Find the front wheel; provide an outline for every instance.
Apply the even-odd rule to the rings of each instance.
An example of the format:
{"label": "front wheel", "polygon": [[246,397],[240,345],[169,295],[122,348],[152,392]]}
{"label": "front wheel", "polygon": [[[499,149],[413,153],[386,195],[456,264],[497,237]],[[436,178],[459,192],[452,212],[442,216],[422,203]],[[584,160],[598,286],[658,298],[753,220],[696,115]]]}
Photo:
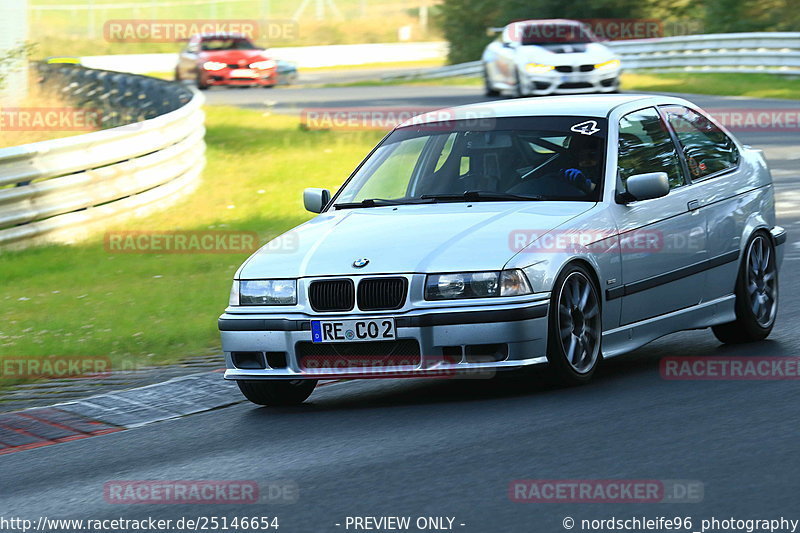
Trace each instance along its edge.
{"label": "front wheel", "polygon": [[258,405],[279,406],[298,405],[307,399],[316,387],[317,380],[254,380],[250,381],[237,381],[240,391],[250,401]]}
{"label": "front wheel", "polygon": [[210,87],[209,86],[205,81],[204,83],[201,73],[198,72],[197,76],[196,77],[196,85],[198,90],[206,90]]}
{"label": "front wheel", "polygon": [[570,385],[584,384],[590,380],[596,369],[601,358],[602,322],[601,303],[598,289],[589,271],[581,265],[575,264],[564,270],[557,279],[551,295],[548,324],[548,344],[547,355],[549,366],[555,380],[561,384]]}
{"label": "front wheel", "polygon": [[513,95],[516,99],[517,98],[525,96],[523,91],[522,82],[519,70],[515,70],[515,87]]}
{"label": "front wheel", "polygon": [[496,96],[500,95],[500,92],[494,88],[491,84],[490,77],[489,79],[488,69],[484,66],[484,76],[485,96]]}
{"label": "front wheel", "polygon": [[735,305],[736,321],[712,327],[713,334],[723,343],[740,343],[764,340],[771,332],[777,315],[778,293],[778,274],[773,243],[766,233],[759,231],[752,237],[747,246],[740,267],[735,290]]}

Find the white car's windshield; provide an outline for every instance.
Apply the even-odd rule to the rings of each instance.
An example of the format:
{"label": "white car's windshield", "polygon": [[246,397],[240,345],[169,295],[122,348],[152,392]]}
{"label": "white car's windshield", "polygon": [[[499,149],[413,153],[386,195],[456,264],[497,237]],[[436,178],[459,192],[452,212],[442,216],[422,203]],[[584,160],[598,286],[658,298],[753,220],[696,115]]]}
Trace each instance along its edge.
{"label": "white car's windshield", "polygon": [[584,201],[597,201],[600,195],[605,147],[606,123],[604,119],[584,117],[520,117],[493,119],[490,127],[475,128],[459,121],[412,126],[396,130],[379,146],[341,190],[334,201],[336,208],[444,201],[559,200]]}
{"label": "white car's windshield", "polygon": [[520,34],[520,41],[522,45],[544,45],[585,44],[596,42],[597,39],[590,29],[582,25],[556,24],[532,24],[524,26],[518,33]]}

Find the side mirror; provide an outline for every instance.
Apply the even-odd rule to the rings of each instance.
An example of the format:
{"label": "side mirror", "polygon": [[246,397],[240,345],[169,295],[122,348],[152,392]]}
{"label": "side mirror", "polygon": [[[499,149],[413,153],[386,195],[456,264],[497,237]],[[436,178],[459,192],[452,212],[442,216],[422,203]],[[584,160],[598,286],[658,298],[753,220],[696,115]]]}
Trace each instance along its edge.
{"label": "side mirror", "polygon": [[305,209],[313,213],[320,213],[328,203],[331,197],[329,190],[320,188],[306,188],[303,193],[303,200]]}
{"label": "side mirror", "polygon": [[667,173],[663,172],[654,172],[634,175],[629,177],[626,182],[627,192],[620,194],[621,200],[627,202],[637,200],[645,200],[657,198],[665,196],[669,193],[670,187]]}

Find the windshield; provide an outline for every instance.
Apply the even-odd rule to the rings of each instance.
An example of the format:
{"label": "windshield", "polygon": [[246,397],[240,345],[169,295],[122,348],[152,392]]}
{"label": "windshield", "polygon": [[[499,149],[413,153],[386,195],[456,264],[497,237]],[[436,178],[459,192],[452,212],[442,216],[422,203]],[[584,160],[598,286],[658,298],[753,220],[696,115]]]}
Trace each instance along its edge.
{"label": "windshield", "polygon": [[520,117],[495,119],[493,128],[470,129],[467,124],[457,121],[448,123],[446,129],[430,125],[406,127],[394,131],[371,155],[340,191],[333,202],[338,207],[352,207],[361,202],[368,206],[425,201],[530,200],[598,201],[600,197],[605,149],[606,119],[583,117]]}
{"label": "windshield", "polygon": [[581,25],[555,24],[531,24],[524,26],[521,32],[520,39],[522,45],[538,45],[563,44],[586,44],[598,41],[590,29]]}
{"label": "windshield", "polygon": [[206,39],[201,42],[202,50],[207,51],[234,50],[252,50],[257,48],[252,42],[244,38],[217,38],[213,39]]}

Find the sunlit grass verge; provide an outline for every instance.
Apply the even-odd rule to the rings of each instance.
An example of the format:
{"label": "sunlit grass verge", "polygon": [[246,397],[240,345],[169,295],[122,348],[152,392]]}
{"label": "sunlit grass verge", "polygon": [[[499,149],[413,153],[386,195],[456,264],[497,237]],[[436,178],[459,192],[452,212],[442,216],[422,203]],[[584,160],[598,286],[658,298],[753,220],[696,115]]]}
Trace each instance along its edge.
{"label": "sunlit grass verge", "polygon": [[483,86],[483,78],[475,76],[455,76],[451,77],[432,79],[404,79],[382,80],[363,80],[351,82],[333,83],[324,84],[325,87],[343,87],[374,86],[408,85],[417,86],[468,86],[472,87],[479,86]]}
{"label": "sunlit grass verge", "polygon": [[[686,73],[623,73],[620,86],[623,91],[667,92],[760,98],[800,99],[800,81],[797,77],[768,74]],[[483,86],[483,79],[479,76],[460,76],[452,78],[408,80],[372,80],[326,85],[330,86],[364,86],[409,85],[464,86]]]}
{"label": "sunlit grass verge", "polygon": [[797,77],[762,74],[696,73],[625,73],[622,77],[622,89],[628,91],[669,92],[762,98],[795,99],[800,98],[800,82]]}
{"label": "sunlit grass verge", "polygon": [[[0,358],[59,356],[110,357],[114,368],[178,361],[189,356],[213,353],[220,351],[216,319],[226,304],[232,276],[247,254],[159,254],[107,253],[101,235],[94,240],[74,246],[52,246],[0,254]],[[374,131],[346,132],[300,130],[297,118],[226,107],[207,108],[207,164],[202,183],[196,192],[169,210],[124,224],[115,230],[159,231],[170,230],[233,230],[258,232],[261,243],[311,217],[302,209],[301,190],[309,185],[336,188],[383,134]],[[23,380],[0,377],[0,386]]]}

